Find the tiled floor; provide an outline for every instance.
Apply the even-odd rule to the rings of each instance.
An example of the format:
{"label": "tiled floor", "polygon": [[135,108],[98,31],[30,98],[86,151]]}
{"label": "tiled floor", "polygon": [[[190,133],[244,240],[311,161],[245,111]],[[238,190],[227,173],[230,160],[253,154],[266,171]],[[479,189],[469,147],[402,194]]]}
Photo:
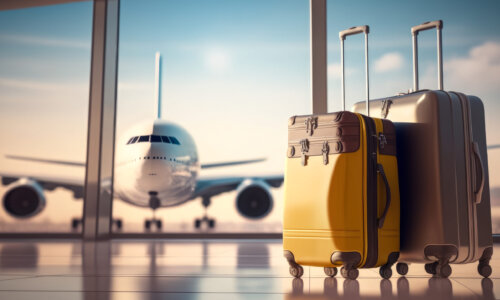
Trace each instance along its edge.
{"label": "tiled floor", "polygon": [[[110,242],[86,243],[78,241],[0,241],[0,299],[215,299],[308,299],[355,299],[359,298],[412,299],[449,299],[453,298],[472,299],[500,299],[500,261],[494,254],[492,262],[493,273],[490,279],[483,279],[477,274],[476,265],[453,265],[453,273],[450,279],[432,278],[424,272],[423,265],[411,265],[409,274],[403,278],[395,273],[390,280],[381,280],[377,269],[361,270],[358,280],[345,280],[340,277],[326,279],[321,268],[305,268],[303,279],[293,279],[288,273],[288,265],[282,256],[281,240],[241,240],[237,241],[215,240],[117,240]],[[496,252],[500,251],[500,245],[495,247]]]}

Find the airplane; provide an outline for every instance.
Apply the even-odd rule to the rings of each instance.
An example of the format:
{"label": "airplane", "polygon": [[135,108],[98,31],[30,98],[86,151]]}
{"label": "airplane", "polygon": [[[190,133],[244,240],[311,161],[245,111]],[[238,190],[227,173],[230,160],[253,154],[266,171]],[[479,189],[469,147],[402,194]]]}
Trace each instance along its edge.
{"label": "airplane", "polygon": [[[223,193],[236,190],[236,208],[240,215],[249,219],[261,219],[270,213],[273,207],[273,199],[270,188],[279,188],[283,182],[283,175],[236,177],[232,176],[204,178],[198,176],[200,169],[205,169],[261,162],[264,158],[203,164],[199,164],[196,144],[190,134],[181,126],[161,118],[161,55],[157,51],[155,62],[155,99],[157,103],[157,118],[137,124],[127,131],[118,141],[116,146],[113,197],[135,206],[152,208],[153,217],[144,221],[145,230],[154,226],[158,229],[162,229],[162,220],[155,218],[155,212],[158,208],[179,206],[187,202],[200,198],[205,211],[203,216],[194,220],[195,229],[205,224],[212,229],[215,225],[215,219],[207,217],[207,210],[211,203],[211,198]],[[75,198],[83,198],[83,178],[71,178],[25,174],[26,170],[15,173],[0,173],[3,185],[8,185],[2,200],[4,208],[11,216],[22,219],[32,217],[40,213],[45,206],[46,200],[44,191],[61,187],[72,191]],[[15,155],[6,155],[6,159],[11,159],[61,165],[84,167],[86,163],[38,158]],[[82,223],[81,219],[72,219],[72,227],[76,228]],[[122,228],[122,220],[116,219],[112,221],[118,228]],[[111,187],[110,181],[107,186]]]}

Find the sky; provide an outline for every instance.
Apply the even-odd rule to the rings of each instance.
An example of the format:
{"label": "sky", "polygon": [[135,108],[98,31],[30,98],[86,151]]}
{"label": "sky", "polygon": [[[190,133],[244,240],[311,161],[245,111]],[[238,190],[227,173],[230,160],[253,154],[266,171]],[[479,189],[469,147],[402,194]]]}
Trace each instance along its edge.
{"label": "sky", "polygon": [[[290,115],[310,113],[309,0],[215,0],[155,1],[121,0],[117,111],[117,139],[124,130],[138,122],[155,117],[154,84],[154,54],[159,50],[163,57],[163,117],[188,129],[196,141],[201,161],[208,162],[266,157],[265,163],[221,169],[203,175],[283,174],[287,137],[287,120]],[[0,155],[13,154],[81,161],[85,161],[89,87],[92,2],[74,3],[0,12],[0,140]],[[328,106],[330,111],[340,110],[340,57],[338,32],[349,27],[366,24],[370,26],[370,93],[372,99],[394,95],[412,88],[411,26],[438,19],[443,19],[444,88],[479,96],[485,104],[488,144],[500,144],[498,113],[500,109],[500,34],[499,1],[491,0],[478,3],[470,1],[335,1],[327,0],[328,62]],[[364,99],[364,39],[361,35],[348,38],[345,43],[346,59],[346,107]],[[430,31],[419,34],[421,88],[437,88],[435,31]],[[491,187],[500,185],[500,149],[488,152]],[[0,158],[2,168],[26,168],[33,172],[46,172],[47,167],[13,163]],[[81,170],[50,168],[51,173],[82,174]]]}

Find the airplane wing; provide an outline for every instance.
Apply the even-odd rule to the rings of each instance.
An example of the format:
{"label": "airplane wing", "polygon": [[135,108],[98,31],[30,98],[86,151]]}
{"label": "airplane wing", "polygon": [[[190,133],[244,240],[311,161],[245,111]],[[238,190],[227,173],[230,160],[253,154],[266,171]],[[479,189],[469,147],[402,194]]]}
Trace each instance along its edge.
{"label": "airplane wing", "polygon": [[5,155],[6,158],[10,159],[26,161],[40,162],[45,163],[56,164],[70,166],[80,166],[84,167],[86,163],[82,162],[66,161],[58,160],[54,160],[38,158],[29,157],[12,155]]}
{"label": "airplane wing", "polygon": [[201,164],[201,169],[215,168],[218,167],[232,166],[237,165],[254,163],[261,162],[267,160],[264,158],[257,158],[259,159],[243,160],[239,161],[219,162],[215,163]]}
{"label": "airplane wing", "polygon": [[218,195],[222,193],[232,191],[236,189],[244,180],[261,180],[265,182],[270,186],[276,188],[280,187],[282,184],[284,179],[283,175],[273,175],[269,176],[261,176],[239,177],[215,177],[199,179],[196,186],[195,190],[191,198],[192,199],[199,197],[210,197]]}
{"label": "airplane wing", "polygon": [[21,172],[0,172],[0,176],[2,177],[2,184],[7,185],[16,181],[22,178],[26,178],[31,179],[35,181],[41,185],[43,189],[51,191],[58,187],[61,187],[69,190],[73,192],[75,198],[83,198],[84,174],[82,173],[81,175],[77,174],[72,175],[66,174],[63,176],[45,175],[33,173],[29,174],[25,171]]}

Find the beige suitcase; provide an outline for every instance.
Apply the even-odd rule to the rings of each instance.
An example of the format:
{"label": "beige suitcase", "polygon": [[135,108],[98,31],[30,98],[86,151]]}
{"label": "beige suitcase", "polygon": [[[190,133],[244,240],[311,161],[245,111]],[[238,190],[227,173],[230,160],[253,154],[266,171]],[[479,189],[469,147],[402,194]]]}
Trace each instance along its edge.
{"label": "beige suitcase", "polygon": [[[406,263],[426,263],[426,272],[442,277],[448,277],[451,273],[450,263],[459,264],[479,261],[478,272],[486,278],[492,273],[489,264],[492,253],[492,234],[488,172],[487,148],[485,130],[484,108],[480,99],[474,96],[467,96],[461,93],[442,91],[441,33],[442,21],[427,22],[412,28],[414,47],[414,92],[407,94],[370,101],[372,116],[386,118],[394,122],[396,129],[399,177],[401,200],[401,238],[400,261],[396,268],[399,273],[405,275],[408,269]],[[418,77],[416,45],[416,38],[419,31],[432,28],[438,28],[439,84],[440,90],[418,90]],[[353,112],[364,112],[364,101],[354,104]]]}

